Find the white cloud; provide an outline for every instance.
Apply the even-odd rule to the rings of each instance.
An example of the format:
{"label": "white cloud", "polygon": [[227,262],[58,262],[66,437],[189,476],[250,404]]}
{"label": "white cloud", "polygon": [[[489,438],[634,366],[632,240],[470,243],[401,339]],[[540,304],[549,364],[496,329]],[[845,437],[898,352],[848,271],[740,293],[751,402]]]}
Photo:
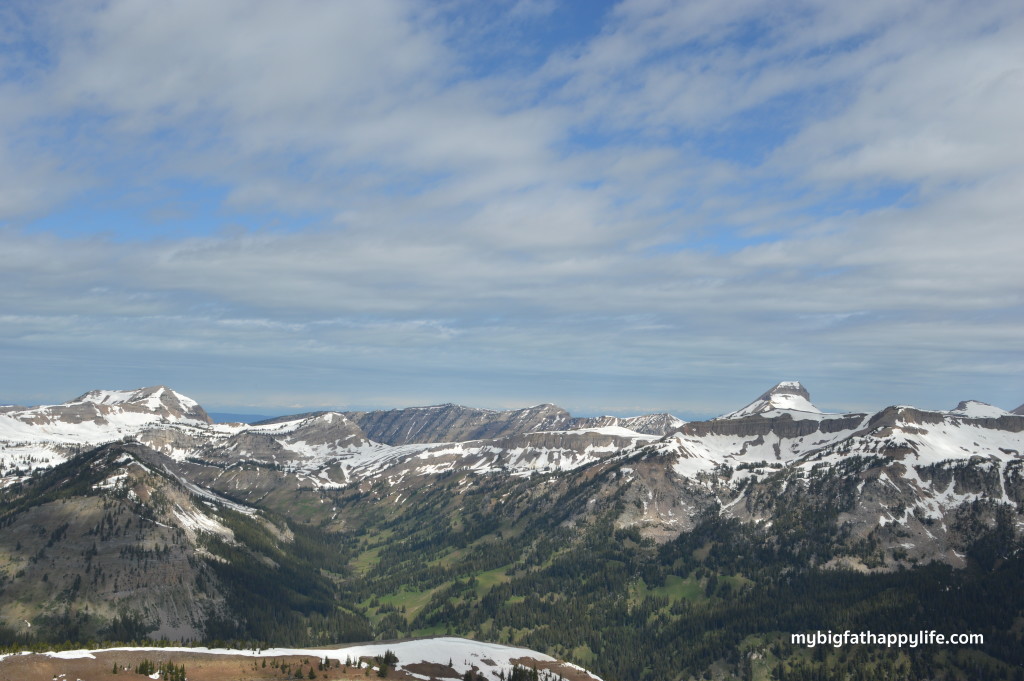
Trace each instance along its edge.
{"label": "white cloud", "polygon": [[[0,343],[10,357],[133,356],[137,366],[188,356],[198,365],[222,367],[192,381],[239,380],[235,360],[304,372],[359,376],[343,393],[422,395],[447,378],[465,395],[491,394],[497,402],[571,400],[596,408],[621,401],[624,382],[665,400],[684,379],[763,382],[812,374],[834,383],[913,385],[937,376],[920,394],[958,390],[966,379],[950,377],[949,363],[973,369],[997,402],[1019,388],[1022,365],[1011,340],[1021,317],[1022,125],[1019,118],[1024,17],[1012,3],[806,3],[778,7],[752,2],[623,2],[588,43],[553,51],[542,68],[481,69],[443,15],[408,2],[183,2],[159,7],[118,0],[100,4],[67,3],[35,17],[31,29],[51,61],[20,66],[0,87],[10,106],[0,113],[0,212],[14,223],[2,231],[0,302],[6,315]],[[32,226],[44,208],[107,186],[147,191],[178,181],[224,190],[223,223],[245,222],[248,210],[294,215],[311,226],[277,230],[238,229],[139,242],[89,235],[69,239]],[[500,8],[526,22],[552,6],[523,2]],[[410,371],[417,377],[403,387],[375,383]],[[320,396],[326,394],[313,378],[295,379]],[[738,406],[717,402],[709,414]]]}

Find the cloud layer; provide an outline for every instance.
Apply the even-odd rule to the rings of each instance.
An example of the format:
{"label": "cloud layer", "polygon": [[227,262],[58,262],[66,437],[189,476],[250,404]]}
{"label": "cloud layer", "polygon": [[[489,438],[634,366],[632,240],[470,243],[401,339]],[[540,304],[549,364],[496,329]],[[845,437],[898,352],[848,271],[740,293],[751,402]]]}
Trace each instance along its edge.
{"label": "cloud layer", "polygon": [[943,408],[970,397],[1012,408],[1024,400],[1022,272],[1024,195],[1024,12],[1015,2],[795,3],[629,1],[612,4],[412,2],[180,2],[160,6],[116,1],[9,4],[0,19],[0,207],[1,347],[7,379],[1,400],[60,400],[90,388],[165,382],[213,406],[401,405],[452,400],[495,407],[554,401],[580,411],[673,410],[687,416],[724,412],[780,379],[801,379],[823,407],[868,408],[896,401]]}

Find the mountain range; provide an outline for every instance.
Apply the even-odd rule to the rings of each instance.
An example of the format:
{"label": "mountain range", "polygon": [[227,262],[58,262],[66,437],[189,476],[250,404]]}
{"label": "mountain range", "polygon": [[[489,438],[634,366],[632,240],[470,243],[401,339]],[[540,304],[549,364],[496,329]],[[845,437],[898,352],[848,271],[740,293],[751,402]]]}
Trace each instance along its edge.
{"label": "mountain range", "polygon": [[[761,565],[879,576],[938,565],[989,572],[1017,559],[1024,529],[1024,405],[1013,412],[968,400],[945,412],[891,405],[874,413],[822,413],[799,382],[781,382],[742,408],[707,421],[685,422],[669,414],[581,419],[550,403],[519,410],[493,411],[450,404],[380,411],[306,413],[251,423],[215,423],[197,402],[165,386],[128,390],[94,390],[58,406],[0,407],[0,631],[7,640],[28,642],[38,637],[199,640],[216,638],[310,645],[393,636],[454,633],[526,645],[618,675],[653,668],[651,660],[604,662],[593,648],[556,641],[540,625],[522,626],[518,603],[534,601],[516,590],[548,573],[600,535],[602,550],[626,551],[628,558],[593,558],[602,565],[635,564],[631,575],[620,575],[633,607],[663,593],[667,617],[690,590],[728,602],[720,583],[738,591],[758,585],[756,561],[743,553],[759,546]],[[668,561],[668,555],[702,536],[691,552]],[[750,547],[732,546],[742,536]]]}

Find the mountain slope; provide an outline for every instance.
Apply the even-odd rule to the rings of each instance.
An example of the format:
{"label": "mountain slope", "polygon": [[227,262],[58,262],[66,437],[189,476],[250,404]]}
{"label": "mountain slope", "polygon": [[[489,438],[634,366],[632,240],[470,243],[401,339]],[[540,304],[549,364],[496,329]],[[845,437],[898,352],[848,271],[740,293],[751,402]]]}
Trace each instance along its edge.
{"label": "mountain slope", "polygon": [[320,573],[325,568],[344,575],[347,554],[335,547],[327,556],[310,539],[316,530],[290,527],[285,519],[270,519],[265,513],[226,498],[183,477],[172,459],[138,443],[108,445],[79,455],[45,472],[7,487],[0,503],[0,632],[6,640],[158,639],[195,640],[246,636],[306,645],[365,639],[371,635],[364,617],[338,606],[333,583]]}
{"label": "mountain slope", "polygon": [[466,407],[452,404],[368,412],[345,412],[345,416],[360,426],[371,440],[390,445],[449,442],[500,438],[540,430],[557,430],[571,419],[569,413],[554,405],[545,404],[519,410],[496,411]]}
{"label": "mountain slope", "polygon": [[[724,418],[671,425],[667,435],[625,429],[626,420],[557,418],[553,430],[528,430],[510,413],[438,408],[405,411],[407,433],[444,438],[445,418],[459,432],[509,433],[470,441],[393,444],[377,443],[355,419],[333,411],[285,417],[249,426],[155,416],[131,428],[129,441],[82,452],[63,464],[6,475],[0,507],[0,639],[26,641],[109,635],[125,638],[157,633],[299,645],[447,633],[528,646],[591,666],[612,679],[663,679],[689,674],[761,678],[801,668],[792,646],[777,646],[777,631],[858,627],[889,631],[944,626],[950,631],[985,631],[994,679],[1017,663],[1022,638],[1012,623],[1024,614],[1020,596],[1024,497],[1024,417],[971,401],[944,412],[892,406],[873,414],[825,414],[813,409],[805,387],[790,383]],[[924,669],[970,666],[922,652]],[[22,425],[44,444],[54,422]],[[127,402],[130,398],[97,394],[82,403]],[[392,434],[403,432],[394,413],[386,419]],[[95,435],[118,440],[116,423]],[[838,661],[827,656],[816,673],[825,674]],[[90,568],[75,584],[77,564]],[[972,598],[955,608],[950,598]]]}
{"label": "mountain slope", "polygon": [[[837,533],[844,527],[851,540],[833,557],[862,565],[866,553],[853,545],[860,541],[881,542],[872,566],[936,559],[962,566],[969,533],[954,531],[966,503],[1013,507],[1021,502],[1020,479],[1023,418],[976,401],[965,401],[949,412],[930,412],[893,406],[875,414],[824,414],[814,407],[807,390],[799,382],[782,382],[743,408],[711,421],[684,423],[670,416],[574,418],[553,405],[499,412],[448,405],[381,412],[323,412],[278,418],[252,425],[207,423],[195,418],[205,413],[195,402],[163,387],[132,391],[95,391],[58,407],[13,410],[23,437],[35,436],[38,440],[9,444],[4,457],[48,444],[54,428],[80,429],[82,409],[105,409],[106,426],[90,420],[96,440],[124,434],[124,413],[137,420],[129,435],[167,456],[160,469],[197,493],[204,489],[305,522],[338,524],[339,506],[329,500],[331,490],[387,488],[391,493],[377,495],[381,503],[400,503],[438,477],[465,470],[488,475],[574,474],[602,462],[620,469],[608,492],[632,501],[617,521],[618,527],[639,527],[642,533],[663,542],[693,527],[698,516],[711,508],[746,522],[774,522],[783,509],[777,500],[798,487],[814,503],[837,508],[827,517]],[[630,430],[623,425],[670,433],[661,437]],[[823,479],[839,480],[853,490],[841,492],[834,481],[822,487]],[[639,452],[648,452],[646,460],[625,464]],[[366,430],[391,442],[375,441]]]}
{"label": "mountain slope", "polygon": [[217,516],[173,481],[153,471],[139,460],[137,445],[113,445],[98,449],[5,490],[0,510],[0,571],[6,578],[0,608],[0,617],[19,632],[53,636],[69,628],[82,637],[98,637],[128,626],[135,638],[143,633],[193,639],[202,635],[206,620],[225,606],[212,571],[195,555],[204,553],[197,542],[201,532],[231,540],[233,535]]}

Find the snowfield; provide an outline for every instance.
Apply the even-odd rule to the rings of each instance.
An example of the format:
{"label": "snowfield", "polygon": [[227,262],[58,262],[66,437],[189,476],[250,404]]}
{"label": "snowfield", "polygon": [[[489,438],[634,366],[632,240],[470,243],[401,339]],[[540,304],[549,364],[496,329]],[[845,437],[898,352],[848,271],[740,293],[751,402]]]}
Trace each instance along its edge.
{"label": "snowfield", "polygon": [[[380,656],[390,650],[398,657],[396,667],[417,678],[429,681],[430,677],[410,671],[405,667],[419,663],[430,663],[447,666],[450,660],[452,668],[461,676],[473,668],[495,679],[500,671],[506,671],[515,664],[552,663],[579,671],[595,681],[602,681],[599,677],[575,665],[560,663],[554,658],[539,652],[523,648],[453,637],[441,637],[394,642],[348,645],[331,649],[313,648],[274,648],[254,650],[196,647],[135,647],[47,652],[42,654],[54,658],[68,660],[88,658],[95,659],[97,653],[117,651],[172,653],[176,652],[253,657],[307,656],[314,659],[336,660],[342,663]],[[30,653],[0,654],[0,662],[13,655]]]}

